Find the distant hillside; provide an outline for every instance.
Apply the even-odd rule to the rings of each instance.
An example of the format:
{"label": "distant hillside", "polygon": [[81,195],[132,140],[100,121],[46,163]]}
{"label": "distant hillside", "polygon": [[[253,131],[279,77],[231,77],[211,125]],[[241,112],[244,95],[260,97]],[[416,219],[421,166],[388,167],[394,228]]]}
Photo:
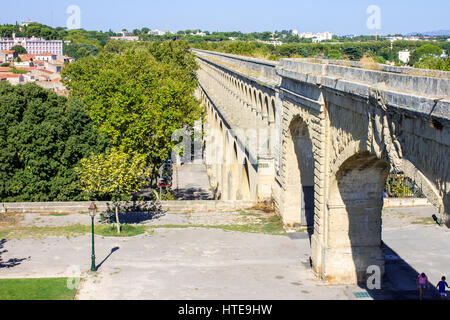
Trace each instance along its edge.
{"label": "distant hillside", "polygon": [[407,34],[407,36],[418,35],[416,34],[421,34],[425,36],[445,36],[449,35],[450,37],[450,30],[437,30],[439,31],[434,31],[420,32],[416,32]]}

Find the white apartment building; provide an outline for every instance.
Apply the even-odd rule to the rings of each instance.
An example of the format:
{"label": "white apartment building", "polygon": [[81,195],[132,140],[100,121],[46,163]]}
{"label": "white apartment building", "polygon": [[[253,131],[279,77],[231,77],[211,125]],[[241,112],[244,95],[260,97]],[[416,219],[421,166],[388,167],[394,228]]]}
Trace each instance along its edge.
{"label": "white apartment building", "polygon": [[313,39],[313,42],[319,42],[328,40],[332,40],[333,34],[330,32],[316,33],[307,32],[299,34],[300,39],[301,38],[309,38]]}
{"label": "white apartment building", "polygon": [[37,22],[29,20],[25,21],[24,21],[20,24],[23,26],[27,26],[34,23],[38,23]]}
{"label": "white apartment building", "polygon": [[112,36],[114,37],[110,37],[110,39],[114,40],[129,41],[139,41],[139,36]]}
{"label": "white apartment building", "polygon": [[202,32],[198,32],[196,33],[192,33],[189,35],[198,36],[205,37],[206,35],[206,33]]}
{"label": "white apartment building", "polygon": [[57,55],[63,55],[63,44],[62,40],[47,40],[39,38],[16,38],[14,34],[12,39],[0,38],[0,50],[9,50],[16,45],[20,45],[26,49],[28,54],[36,54],[51,53]]}
{"label": "white apartment building", "polygon": [[35,60],[47,61],[48,62],[56,60],[58,55],[50,53],[43,53],[41,54],[36,54],[35,56]]}
{"label": "white apartment building", "polygon": [[170,33],[169,31],[165,31],[156,29],[155,30],[151,30],[147,33],[150,35],[156,35],[160,36]]}

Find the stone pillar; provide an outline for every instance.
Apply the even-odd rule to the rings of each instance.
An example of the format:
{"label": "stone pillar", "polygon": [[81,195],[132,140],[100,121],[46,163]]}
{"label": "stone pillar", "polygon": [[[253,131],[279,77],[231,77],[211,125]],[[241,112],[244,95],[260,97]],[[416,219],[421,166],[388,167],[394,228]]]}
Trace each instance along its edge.
{"label": "stone pillar", "polygon": [[321,231],[313,236],[313,266],[316,273],[322,278],[331,283],[348,284],[365,283],[368,273],[368,268],[374,266],[378,268],[382,277],[385,271],[384,258],[381,246],[381,213],[383,205],[383,198],[382,193],[389,170],[387,163],[367,153],[358,153],[347,160],[341,165],[337,173],[330,176],[330,189],[325,213],[319,221],[325,228],[315,225],[315,228]]}

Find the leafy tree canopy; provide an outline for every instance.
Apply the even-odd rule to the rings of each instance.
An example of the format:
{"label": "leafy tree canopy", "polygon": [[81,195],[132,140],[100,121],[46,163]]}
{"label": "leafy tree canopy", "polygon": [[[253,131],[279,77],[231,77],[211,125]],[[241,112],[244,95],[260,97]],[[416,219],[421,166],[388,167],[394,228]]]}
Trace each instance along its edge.
{"label": "leafy tree canopy", "polygon": [[351,60],[359,61],[363,56],[363,52],[362,51],[359,47],[351,46],[352,47],[348,47],[343,50],[343,53]]}
{"label": "leafy tree canopy", "polygon": [[85,197],[81,193],[79,181],[74,169],[82,158],[86,157],[93,153],[97,154],[103,152],[109,143],[99,135],[80,102],[75,99],[69,101],[64,97],[59,96],[34,84],[13,86],[6,82],[0,82],[0,201],[60,201],[81,200]]}
{"label": "leafy tree canopy", "polygon": [[27,53],[26,49],[23,46],[19,45],[15,45],[17,46],[13,46],[10,50],[14,50],[17,54],[27,54]]}
{"label": "leafy tree canopy", "polygon": [[132,194],[139,191],[146,184],[146,168],[145,157],[141,155],[131,155],[113,148],[104,154],[97,155],[93,154],[88,158],[81,160],[80,165],[76,170],[79,176],[82,189],[88,194],[91,199],[111,199],[116,202],[124,200],[131,200]]}
{"label": "leafy tree canopy", "polygon": [[440,47],[430,44],[425,44],[413,51],[410,57],[410,64],[413,65],[420,61],[422,59],[428,57],[434,57],[438,58],[442,53],[442,49]]}
{"label": "leafy tree canopy", "polygon": [[109,44],[97,57],[88,57],[71,64],[63,70],[64,82],[71,91],[71,95],[82,101],[99,130],[111,138],[115,146],[126,152],[145,155],[147,164],[152,167],[154,178],[162,161],[168,158],[176,142],[172,142],[172,134],[178,129],[191,126],[201,115],[200,104],[193,94],[197,86],[196,73],[197,66],[194,56],[189,50],[187,43],[181,42],[122,43]]}

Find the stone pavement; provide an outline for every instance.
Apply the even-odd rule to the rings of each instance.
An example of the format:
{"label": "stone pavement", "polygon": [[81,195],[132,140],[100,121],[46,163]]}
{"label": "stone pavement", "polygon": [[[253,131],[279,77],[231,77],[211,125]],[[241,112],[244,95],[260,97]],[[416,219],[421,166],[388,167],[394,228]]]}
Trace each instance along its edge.
{"label": "stone pavement", "polygon": [[172,189],[174,192],[177,200],[213,200],[214,198],[210,190],[210,184],[205,165],[200,163],[192,163],[190,164],[185,164],[182,166],[174,166],[173,171],[173,184]]}
{"label": "stone pavement", "polygon": [[[331,286],[315,278],[309,267],[310,246],[307,234],[303,233],[290,234],[290,237],[222,231],[217,229],[199,228],[168,229],[155,229],[154,234],[147,234],[132,238],[108,238],[96,237],[96,248],[97,264],[101,264],[96,275],[86,273],[90,266],[90,236],[11,240],[1,244],[1,261],[16,261],[9,266],[0,269],[0,278],[23,277],[52,277],[73,276],[77,270],[86,276],[81,283],[77,299],[234,299],[293,299],[356,299],[355,293],[364,293],[364,289],[357,286]],[[432,215],[432,208],[409,208],[385,210],[383,238],[386,247],[387,275],[384,291],[369,292],[367,299],[416,299],[415,278],[419,272],[427,273],[433,285],[444,273],[450,278],[450,253],[447,247],[450,239],[450,230],[427,223],[420,219]],[[195,219],[201,222],[233,221],[233,217],[222,217],[212,221],[206,214],[196,213]],[[160,219],[177,222],[192,221],[185,215],[169,215]],[[429,291],[427,299],[437,298]],[[66,220],[71,216],[51,217]]]}

